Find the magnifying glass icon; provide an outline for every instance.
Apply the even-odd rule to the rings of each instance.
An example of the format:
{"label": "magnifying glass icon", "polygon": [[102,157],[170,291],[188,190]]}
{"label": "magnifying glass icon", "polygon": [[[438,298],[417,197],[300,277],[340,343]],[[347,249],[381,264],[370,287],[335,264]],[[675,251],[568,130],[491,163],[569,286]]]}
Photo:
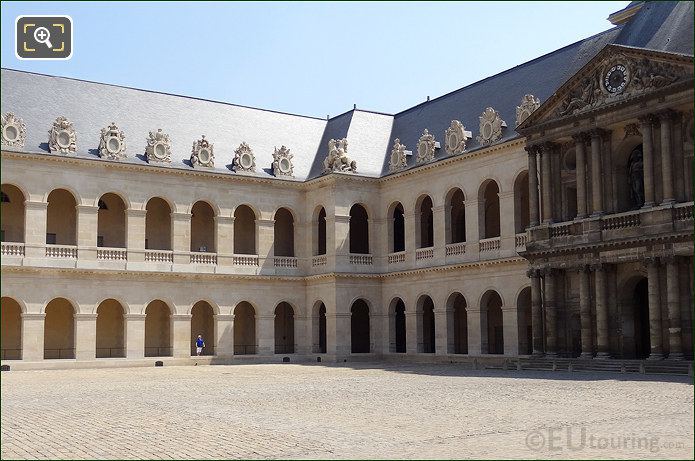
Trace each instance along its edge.
{"label": "magnifying glass icon", "polygon": [[51,49],[52,45],[50,41],[50,34],[49,30],[45,27],[39,27],[34,30],[33,36],[35,40],[40,43],[46,44],[49,49]]}

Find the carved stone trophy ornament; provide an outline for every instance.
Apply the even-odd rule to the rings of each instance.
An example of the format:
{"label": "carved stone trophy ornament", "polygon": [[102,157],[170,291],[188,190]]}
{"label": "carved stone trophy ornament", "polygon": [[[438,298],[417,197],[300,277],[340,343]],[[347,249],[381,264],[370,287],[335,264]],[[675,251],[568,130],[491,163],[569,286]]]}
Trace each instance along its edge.
{"label": "carved stone trophy ornament", "polygon": [[432,161],[434,159],[435,147],[435,143],[434,136],[429,133],[428,129],[424,129],[422,136],[418,139],[417,150],[416,164],[424,163]]}
{"label": "carved stone trophy ornament", "polygon": [[530,94],[526,94],[522,99],[520,105],[516,107],[516,126],[518,126],[531,115],[534,111],[540,107],[540,100],[534,96]]}
{"label": "carved stone trophy ornament", "polygon": [[242,142],[239,147],[235,151],[235,156],[233,162],[234,171],[237,172],[243,171],[248,172],[254,172],[256,164],[254,155],[252,150],[246,142]]}
{"label": "carved stone trophy ornament", "polygon": [[72,122],[70,122],[65,116],[60,116],[55,120],[51,129],[49,132],[49,148],[50,152],[56,152],[65,154],[74,153],[76,152],[76,133]]}
{"label": "carved stone trophy ornament", "polygon": [[406,146],[400,143],[400,139],[396,138],[391,152],[389,166],[389,171],[394,172],[402,170],[407,167],[407,160],[406,156],[405,151]]}
{"label": "carved stone trophy ornament", "polygon": [[171,163],[171,156],[169,135],[164,133],[161,128],[156,130],[158,131],[154,132],[150,131],[147,139],[146,154],[147,161],[150,163]]}
{"label": "carved stone trophy ornament", "polygon": [[482,145],[490,145],[498,140],[502,137],[502,128],[507,126],[506,122],[502,120],[498,112],[491,107],[487,107],[479,118],[480,123],[479,130],[479,134],[477,137],[477,141]]}
{"label": "carved stone trophy ornament", "polygon": [[274,176],[284,176],[293,177],[293,166],[292,162],[293,154],[290,153],[290,149],[286,148],[283,144],[279,150],[276,146],[274,149],[272,167]]}
{"label": "carved stone trophy ornament", "polygon": [[202,135],[200,140],[195,141],[193,144],[192,151],[190,159],[191,163],[194,167],[202,166],[203,167],[214,167],[214,163],[213,144],[210,144],[208,140],[205,139],[205,135]]}
{"label": "carved stone trophy ornament", "polygon": [[101,133],[99,147],[99,156],[111,160],[119,160],[126,157],[125,153],[126,149],[125,136],[122,130],[119,129],[115,122],[112,122],[108,127],[102,128]]}
{"label": "carved stone trophy ornament", "polygon": [[346,138],[338,140],[332,139],[328,141],[328,154],[324,161],[324,173],[337,172],[348,172],[355,173],[357,170],[356,161],[350,159],[347,154],[348,143]]}
{"label": "carved stone trophy ornament", "polygon": [[2,145],[13,147],[24,147],[26,138],[26,128],[22,119],[16,117],[13,113],[9,112],[1,116],[1,130],[0,132]]}
{"label": "carved stone trophy ornament", "polygon": [[464,125],[459,120],[452,120],[450,126],[445,133],[445,149],[448,154],[455,155],[465,152],[467,140],[472,137],[472,132],[466,130]]}

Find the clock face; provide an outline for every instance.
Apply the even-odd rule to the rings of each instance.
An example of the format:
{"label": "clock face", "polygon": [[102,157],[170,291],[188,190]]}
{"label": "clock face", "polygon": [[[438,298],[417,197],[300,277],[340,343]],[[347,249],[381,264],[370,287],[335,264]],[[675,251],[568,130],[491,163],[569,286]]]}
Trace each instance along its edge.
{"label": "clock face", "polygon": [[629,71],[624,65],[618,64],[613,66],[605,73],[604,82],[605,89],[610,93],[615,94],[621,93],[626,87],[629,82]]}

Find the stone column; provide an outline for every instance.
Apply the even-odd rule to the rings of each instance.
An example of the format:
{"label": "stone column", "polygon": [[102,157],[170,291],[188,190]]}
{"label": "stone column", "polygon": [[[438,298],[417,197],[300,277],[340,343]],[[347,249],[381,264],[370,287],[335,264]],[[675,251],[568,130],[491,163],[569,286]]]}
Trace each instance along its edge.
{"label": "stone column", "polygon": [[26,362],[41,361],[44,359],[44,336],[45,314],[41,313],[21,313],[22,327],[21,333],[22,337],[22,360]]}
{"label": "stone column", "polygon": [[330,326],[328,321],[331,316],[333,319],[334,332],[333,341],[327,335],[327,341],[330,352],[332,346],[335,353],[338,358],[350,356],[351,352],[351,312],[345,313],[338,313],[331,315],[327,315],[327,333],[329,330]]}
{"label": "stone column", "polygon": [[126,357],[130,359],[140,359],[144,357],[145,339],[145,314],[124,314],[125,328],[125,336],[124,340],[126,347]]}
{"label": "stone column", "polygon": [[185,265],[190,264],[191,225],[191,213],[185,213],[171,212],[172,226],[172,248],[174,252],[173,257],[174,264]]}
{"label": "stone column", "polygon": [[445,205],[439,205],[437,206],[433,206],[432,210],[433,214],[433,233],[434,255],[435,261],[444,261],[445,257],[446,237],[445,214]]}
{"label": "stone column", "polygon": [[658,360],[663,358],[662,339],[662,328],[661,311],[659,291],[659,262],[657,258],[652,257],[646,259],[648,278],[648,294],[649,312],[650,344],[651,352],[648,359]]}
{"label": "stone column", "polygon": [[234,217],[226,216],[215,216],[214,219],[216,228],[215,237],[215,247],[217,254],[217,264],[220,266],[233,266],[234,242]]}
{"label": "stone column", "polygon": [[502,309],[503,323],[503,339],[504,355],[511,356],[517,356],[519,352],[518,345],[519,342],[518,337],[518,331],[517,306],[502,306],[501,311]]}
{"label": "stone column", "polygon": [[275,219],[258,219],[255,221],[256,225],[256,248],[259,259],[259,266],[266,272],[274,272],[274,229]]}
{"label": "stone column", "polygon": [[[540,225],[539,212],[538,179],[536,154],[539,150],[538,146],[527,146],[526,149],[528,153],[528,164],[529,186],[529,210],[530,226],[532,227]],[[469,218],[467,214],[465,218]]]}
{"label": "stone column", "polygon": [[231,357],[234,353],[234,315],[223,315],[219,314],[214,316],[215,328],[215,355],[219,357]]}
{"label": "stone column", "polygon": [[610,345],[608,333],[609,327],[607,296],[607,288],[606,275],[607,267],[600,263],[593,266],[595,274],[595,284],[596,324],[596,333],[597,351],[596,358],[609,358]]}
{"label": "stone column", "polygon": [[684,156],[683,151],[683,117],[681,113],[676,113],[673,122],[673,143],[672,158],[674,162],[676,170],[675,179],[675,183],[676,189],[675,194],[678,201],[687,201],[686,188],[686,179],[688,171],[691,167],[690,162],[685,163],[685,169],[682,168]]}
{"label": "stone column", "polygon": [[79,248],[79,260],[97,260],[97,251],[98,213],[98,206],[76,205],[77,223],[77,245]]}
{"label": "stone column", "polygon": [[258,334],[257,339],[258,349],[257,353],[260,355],[271,355],[275,354],[275,340],[274,336],[275,322],[275,314],[271,314],[267,315],[256,315],[257,329]]}
{"label": "stone column", "polygon": [[409,310],[407,308],[405,312],[406,320],[406,350],[407,354],[417,354],[417,316],[415,310],[415,305]]}
{"label": "stone column", "polygon": [[444,304],[442,307],[434,309],[435,326],[435,355],[446,355],[448,351],[447,347],[448,343],[447,326],[447,314]]}
{"label": "stone column", "polygon": [[679,282],[678,259],[674,256],[670,256],[665,259],[666,265],[667,301],[669,320],[669,359],[681,360],[683,358],[682,347],[680,304],[680,291]]}
{"label": "stone column", "polygon": [[466,244],[466,255],[473,260],[478,260],[479,253],[479,245],[477,244],[480,239],[479,216],[478,208],[479,206],[477,195],[472,198],[468,199],[464,202],[465,214],[466,241],[473,244]]}
{"label": "stone column", "polygon": [[598,216],[602,215],[604,211],[603,202],[603,192],[601,146],[602,130],[591,130],[590,136],[591,134],[592,175],[592,216]]}
{"label": "stone column", "polygon": [[546,357],[557,357],[557,306],[555,297],[556,295],[556,283],[557,270],[550,268],[544,270],[545,290],[545,300],[546,326]]}
{"label": "stone column", "polygon": [[653,206],[655,201],[654,181],[653,150],[653,135],[652,130],[653,116],[647,115],[639,118],[640,130],[642,134],[643,142],[643,164],[644,182],[645,208]]}
{"label": "stone column", "polygon": [[587,218],[586,185],[586,168],[587,164],[586,159],[586,145],[587,137],[585,133],[581,133],[573,136],[575,143],[576,182],[577,190],[577,219]]}
{"label": "stone column", "polygon": [[661,151],[661,158],[662,184],[663,196],[662,203],[667,204],[675,203],[674,192],[672,167],[673,163],[672,158],[672,145],[671,140],[672,122],[674,115],[673,111],[668,110],[659,114],[660,123]]}
{"label": "stone column", "polygon": [[136,262],[144,262],[144,256],[146,232],[146,210],[134,209],[126,209],[125,215],[127,259],[129,263]]}
{"label": "stone column", "polygon": [[593,338],[592,329],[590,283],[588,268],[585,266],[580,266],[577,271],[579,275],[580,309],[581,335],[581,353],[580,358],[587,359],[593,358],[592,336]]}
{"label": "stone column", "polygon": [[540,274],[538,270],[532,268],[527,271],[528,276],[531,280],[531,314],[532,328],[533,356],[543,356],[543,345],[544,341],[543,334],[542,299]]}
{"label": "stone column", "polygon": [[75,327],[75,358],[78,360],[95,360],[96,356],[96,326],[97,314],[84,313],[74,314]]}
{"label": "stone column", "polygon": [[[45,258],[46,235],[47,219],[47,202],[37,202],[26,200],[24,204],[25,206],[25,218],[24,222],[25,236],[25,258]],[[41,357],[43,359],[43,346],[42,346]]]}
{"label": "stone column", "polygon": [[467,311],[468,347],[468,355],[481,355],[483,351],[482,343],[483,344],[481,320],[481,311],[479,307],[468,306]]}
{"label": "stone column", "polygon": [[552,187],[551,164],[551,156],[553,149],[553,145],[549,143],[543,144],[541,157],[542,163],[542,182],[541,186],[543,213],[543,223],[548,224],[553,222],[552,212],[553,208],[552,203]]}
{"label": "stone column", "polygon": [[[350,246],[349,237],[349,229],[350,215],[336,215],[334,218],[334,222],[333,231],[334,229],[333,241],[335,246],[334,249],[327,250],[329,256],[332,252],[335,256],[335,270],[350,270],[350,268],[347,256],[349,255]],[[327,225],[327,233],[330,231]]]}
{"label": "stone column", "polygon": [[191,314],[177,314],[171,316],[172,322],[172,335],[173,357],[191,357]]}

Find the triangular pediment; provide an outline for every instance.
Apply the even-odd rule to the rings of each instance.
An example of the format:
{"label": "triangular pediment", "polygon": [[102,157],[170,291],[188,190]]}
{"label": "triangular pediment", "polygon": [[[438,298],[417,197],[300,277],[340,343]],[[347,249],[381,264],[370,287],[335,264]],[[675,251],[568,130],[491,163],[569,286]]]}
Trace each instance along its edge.
{"label": "triangular pediment", "polygon": [[693,74],[693,57],[687,55],[609,44],[569,79],[518,127],[517,131],[524,134],[534,131],[534,127],[561,120],[579,117],[586,114],[658,92],[662,92],[665,88],[687,82],[692,86]]}

